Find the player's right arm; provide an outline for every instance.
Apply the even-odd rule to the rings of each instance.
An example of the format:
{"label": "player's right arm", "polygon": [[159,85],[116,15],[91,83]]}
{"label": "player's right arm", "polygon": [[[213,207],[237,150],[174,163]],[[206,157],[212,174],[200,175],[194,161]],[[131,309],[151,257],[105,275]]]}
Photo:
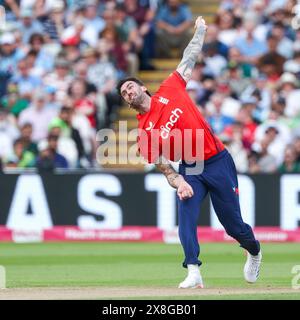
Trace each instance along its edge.
{"label": "player's right arm", "polygon": [[195,25],[195,32],[193,37],[184,51],[182,59],[176,70],[187,83],[190,79],[199,54],[201,52],[206,32],[207,28],[205,21],[200,15],[196,20]]}
{"label": "player's right arm", "polygon": [[180,200],[184,200],[192,197],[194,193],[192,187],[185,180],[182,175],[178,174],[173,168],[171,164],[170,164],[165,158],[164,161],[159,161],[161,162],[156,164],[156,168],[165,175],[169,184],[174,188],[177,189],[177,194]]}

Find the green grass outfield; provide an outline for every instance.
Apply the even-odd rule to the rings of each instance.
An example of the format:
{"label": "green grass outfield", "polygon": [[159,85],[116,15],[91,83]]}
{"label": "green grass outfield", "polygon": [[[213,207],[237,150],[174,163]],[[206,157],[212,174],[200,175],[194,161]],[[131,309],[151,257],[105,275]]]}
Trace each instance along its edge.
{"label": "green grass outfield", "polygon": [[[116,287],[153,288],[157,287],[166,289],[177,288],[178,283],[184,279],[186,272],[181,266],[183,256],[181,246],[155,243],[36,243],[28,244],[0,243],[0,265],[5,266],[8,292],[13,288],[64,287],[71,289],[80,287],[99,288],[104,287],[112,288]],[[300,289],[292,291],[292,267],[300,264],[300,244],[293,243],[281,244],[262,244],[263,254],[263,262],[259,281],[254,284],[246,284],[243,278],[243,269],[245,258],[243,250],[235,243],[225,244],[212,243],[201,245],[201,257],[203,264],[201,268],[206,288],[213,291],[206,295],[204,290],[200,296],[195,295],[195,289],[192,296],[185,290],[185,295],[127,297],[123,295],[115,299],[212,299],[300,299]],[[232,288],[233,292],[222,293],[222,289]],[[290,292],[279,292],[279,289],[290,289]],[[95,296],[95,298],[107,299],[111,297]],[[221,294],[212,290],[220,290]],[[262,290],[270,290],[266,293]],[[243,289],[243,293],[237,292]],[[236,288],[237,294],[233,293]]]}

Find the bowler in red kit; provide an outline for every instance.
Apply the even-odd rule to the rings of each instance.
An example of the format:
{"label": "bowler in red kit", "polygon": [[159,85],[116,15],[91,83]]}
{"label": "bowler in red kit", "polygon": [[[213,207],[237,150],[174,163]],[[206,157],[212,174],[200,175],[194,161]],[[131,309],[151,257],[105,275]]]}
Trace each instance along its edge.
{"label": "bowler in red kit", "polygon": [[[152,97],[142,82],[136,78],[127,78],[120,81],[117,88],[121,96],[132,108],[138,112],[139,128],[139,137],[138,141],[140,154],[150,163],[155,163],[157,169],[165,175],[170,185],[177,190],[179,235],[184,253],[183,267],[187,268],[188,272],[187,277],[179,284],[179,288],[204,288],[200,267],[202,263],[199,259],[200,248],[197,236],[197,225],[201,204],[209,192],[211,200],[218,218],[228,234],[239,242],[240,246],[247,250],[247,258],[244,268],[244,277],[247,282],[254,283],[258,278],[262,256],[260,248],[260,243],[256,240],[251,227],[243,221],[240,209],[237,175],[235,166],[232,157],[215,134],[190,98],[186,91],[186,83],[190,80],[192,72],[203,44],[207,27],[203,17],[197,17],[195,24],[195,33],[185,50],[182,59],[177,68],[161,85],[156,93]],[[178,174],[173,168],[170,161],[180,161]]]}

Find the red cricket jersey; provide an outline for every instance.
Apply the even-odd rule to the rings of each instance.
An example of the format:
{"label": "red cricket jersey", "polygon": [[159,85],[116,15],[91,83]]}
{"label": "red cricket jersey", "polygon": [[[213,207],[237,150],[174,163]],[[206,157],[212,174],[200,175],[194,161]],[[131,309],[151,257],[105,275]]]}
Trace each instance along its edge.
{"label": "red cricket jersey", "polygon": [[[213,133],[210,127],[193,102],[186,91],[186,82],[176,70],[163,82],[156,93],[151,99],[151,104],[149,112],[136,115],[139,122],[139,132],[138,143],[140,154],[149,162],[153,164],[161,154],[167,159],[173,161],[185,160],[186,161],[197,161],[206,160],[215,155],[224,149],[224,145]],[[202,148],[202,152],[198,151]]]}

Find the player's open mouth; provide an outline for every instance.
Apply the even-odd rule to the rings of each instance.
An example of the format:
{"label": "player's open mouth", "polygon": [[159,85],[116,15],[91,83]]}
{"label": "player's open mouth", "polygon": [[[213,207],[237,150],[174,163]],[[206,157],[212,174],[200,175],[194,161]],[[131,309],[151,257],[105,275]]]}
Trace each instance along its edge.
{"label": "player's open mouth", "polygon": [[137,98],[137,94],[133,94],[130,99],[130,103],[134,102],[136,99]]}

